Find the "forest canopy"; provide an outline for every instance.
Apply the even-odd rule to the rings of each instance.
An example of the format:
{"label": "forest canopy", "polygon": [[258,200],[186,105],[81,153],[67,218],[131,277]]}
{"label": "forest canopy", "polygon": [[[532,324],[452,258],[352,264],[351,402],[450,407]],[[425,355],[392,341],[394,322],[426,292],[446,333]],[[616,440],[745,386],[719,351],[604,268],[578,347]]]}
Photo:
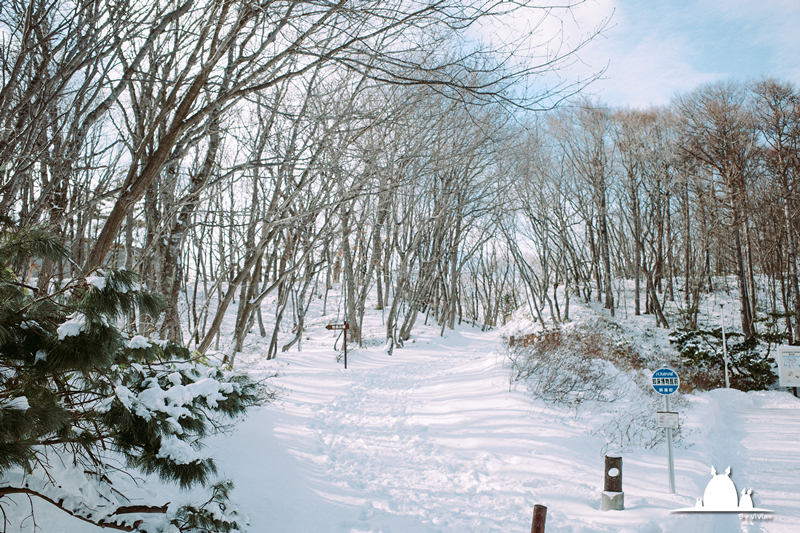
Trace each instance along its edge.
{"label": "forest canopy", "polygon": [[[678,97],[668,106],[643,110],[615,109],[573,94],[580,84],[534,90],[536,76],[568,64],[600,28],[590,28],[579,46],[559,49],[553,36],[483,41],[476,37],[477,25],[515,15],[528,17],[535,27],[569,10],[530,3],[418,2],[264,2],[66,3],[55,0],[8,5],[0,13],[3,32],[0,104],[0,214],[22,227],[47,226],[70,256],[23,264],[15,275],[40,290],[98,267],[123,267],[140,275],[147,289],[167,299],[163,314],[131,316],[128,329],[185,343],[202,353],[219,346],[222,316],[237,305],[234,341],[224,348],[230,363],[252,330],[272,338],[267,358],[300,343],[308,303],[341,282],[353,341],[361,342],[360,325],[368,295],[375,291],[377,308],[387,310],[385,337],[390,351],[408,339],[419,313],[434,317],[444,330],[463,320],[494,326],[516,308],[526,306],[538,321],[568,319],[555,297],[557,287],[568,287],[567,296],[599,297],[611,314],[616,307],[613,279],[634,279],[636,308],[669,327],[661,302],[679,295],[687,326],[695,325],[698,305],[717,276],[734,275],[740,296],[742,333],[749,338],[759,312],[781,313],[793,341],[800,339],[797,252],[798,93],[792,84],[770,79],[711,83]],[[283,326],[295,331],[295,339],[279,347],[278,334]],[[539,104],[561,100],[563,106],[547,111]]]}

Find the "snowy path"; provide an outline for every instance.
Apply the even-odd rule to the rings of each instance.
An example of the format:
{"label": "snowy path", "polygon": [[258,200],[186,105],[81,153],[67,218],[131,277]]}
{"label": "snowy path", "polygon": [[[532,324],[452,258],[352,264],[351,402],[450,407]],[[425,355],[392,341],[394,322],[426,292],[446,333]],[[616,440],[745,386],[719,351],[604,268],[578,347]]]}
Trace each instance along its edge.
{"label": "snowy path", "polygon": [[[796,462],[790,450],[771,447],[779,439],[795,443],[800,430],[797,402],[785,394],[718,391],[698,396],[684,418],[691,435],[676,450],[678,495],[667,494],[665,449],[631,451],[624,454],[626,511],[605,513],[599,511],[599,494],[602,487],[602,451],[605,441],[591,435],[566,413],[533,402],[523,392],[509,389],[496,334],[465,328],[442,339],[432,329],[390,357],[378,348],[363,348],[350,353],[348,371],[333,359],[332,337],[321,335],[305,343],[303,352],[282,354],[278,362],[265,363],[255,354],[242,361],[252,370],[280,367],[283,402],[268,406],[250,417],[234,437],[219,442],[217,455],[236,458],[223,462],[225,473],[238,481],[235,499],[251,514],[251,531],[283,533],[328,532],[529,532],[531,509],[536,502],[548,506],[547,533],[580,532],[750,531],[798,531]],[[712,462],[721,471],[731,464],[738,487],[754,487],[756,503],[777,510],[774,521],[743,524],[736,515],[687,516],[670,514],[670,510],[691,505],[706,487]],[[746,409],[729,409],[744,402]],[[780,427],[771,421],[780,417]]]}
{"label": "snowy path", "polygon": [[[282,388],[280,401],[255,410],[231,435],[212,438],[207,452],[218,459],[221,474],[237,483],[232,498],[250,517],[250,533],[509,533],[530,531],[531,510],[536,503],[548,506],[546,533],[704,533],[708,532],[787,533],[800,530],[800,402],[785,393],[720,390],[690,396],[681,418],[686,437],[675,450],[677,495],[667,494],[666,449],[624,451],[625,511],[600,512],[604,442],[568,413],[531,400],[520,389],[510,391],[496,333],[463,328],[442,338],[434,328],[421,328],[413,340],[390,357],[377,345],[351,351],[347,370],[334,360],[333,335],[322,328],[322,318],[304,341],[303,352],[283,352],[276,361],[264,361],[257,348],[239,356],[240,366],[258,376],[280,371],[270,382]],[[752,488],[755,505],[775,511],[773,520],[742,522],[736,514],[694,515],[671,514],[670,510],[693,505],[710,479],[711,464],[721,472],[730,465],[737,489]],[[72,521],[68,527],[59,513],[46,513],[37,521],[44,531],[91,532],[95,529]],[[168,498],[179,504],[192,496],[173,494]],[[30,520],[20,531],[31,531]],[[373,339],[381,333],[376,323]]]}
{"label": "snowy path", "polygon": [[[348,371],[335,363],[329,349],[321,353],[310,348],[287,359],[280,380],[287,389],[283,407],[269,406],[261,414],[276,421],[268,448],[287,448],[296,461],[297,472],[315,495],[304,512],[290,507],[276,522],[265,516],[261,527],[251,504],[247,504],[256,531],[420,531],[528,531],[533,504],[564,498],[588,508],[598,507],[602,472],[597,466],[601,442],[564,423],[564,413],[533,408],[529,398],[519,391],[509,391],[507,375],[497,354],[497,336],[468,328],[443,340],[432,332],[389,357],[379,349],[364,349],[351,353]],[[555,505],[549,513],[548,532],[573,521]],[[277,522],[295,529],[269,528]],[[275,513],[288,506],[270,506]],[[253,416],[240,433],[249,429]],[[226,470],[234,479],[240,474]]]}
{"label": "snowy path", "polygon": [[312,423],[320,449],[330,463],[326,476],[344,493],[354,493],[364,500],[361,516],[366,520],[403,514],[418,521],[417,531],[437,531],[500,530],[510,522],[524,521],[532,505],[536,486],[543,483],[525,483],[531,479],[525,472],[533,466],[524,462],[555,462],[555,457],[535,457],[536,448],[546,437],[551,448],[561,439],[578,435],[536,428],[530,423],[529,404],[510,401],[503,375],[492,375],[497,366],[493,357],[472,354],[475,344],[484,344],[476,334],[469,353],[452,351],[436,357],[416,355],[413,360],[361,372],[346,394],[317,412]]}
{"label": "snowy path", "polygon": [[748,428],[746,436],[740,443],[748,452],[750,473],[744,480],[747,487],[756,486],[762,501],[768,502],[777,511],[775,523],[784,522],[783,518],[791,514],[795,515],[793,521],[786,520],[793,531],[800,531],[800,465],[800,411],[796,405],[776,408],[749,409],[741,413],[742,426]]}
{"label": "snowy path", "polygon": [[704,394],[693,400],[698,412],[693,413],[696,424],[704,426],[707,431],[701,438],[689,439],[696,441],[699,458],[689,462],[691,472],[684,480],[687,486],[695,485],[698,498],[710,478],[711,464],[721,473],[730,465],[732,471],[731,476],[738,490],[753,489],[754,506],[776,511],[766,520],[741,520],[737,514],[720,514],[684,517],[685,523],[697,531],[722,532],[734,531],[784,533],[800,531],[800,453],[797,448],[800,443],[800,402],[786,393],[754,392],[748,394],[733,390],[715,390]]}

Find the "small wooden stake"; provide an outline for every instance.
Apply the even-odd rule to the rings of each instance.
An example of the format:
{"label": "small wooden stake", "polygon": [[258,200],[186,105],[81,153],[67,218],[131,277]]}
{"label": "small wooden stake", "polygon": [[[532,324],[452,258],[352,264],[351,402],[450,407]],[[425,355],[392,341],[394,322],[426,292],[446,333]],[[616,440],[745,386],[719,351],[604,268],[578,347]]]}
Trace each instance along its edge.
{"label": "small wooden stake", "polygon": [[534,506],[532,524],[531,533],[545,533],[545,527],[547,508],[546,506],[536,504]]}

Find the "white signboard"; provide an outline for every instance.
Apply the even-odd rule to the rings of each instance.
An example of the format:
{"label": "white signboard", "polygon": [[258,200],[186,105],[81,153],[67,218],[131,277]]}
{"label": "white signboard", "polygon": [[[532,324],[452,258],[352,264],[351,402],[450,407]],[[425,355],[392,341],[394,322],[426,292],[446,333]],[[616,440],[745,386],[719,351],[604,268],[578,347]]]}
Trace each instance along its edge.
{"label": "white signboard", "polygon": [[800,386],[800,346],[779,346],[777,351],[778,355],[777,359],[779,375],[779,385],[782,387],[796,387]]}
{"label": "white signboard", "polygon": [[662,428],[668,428],[677,429],[679,425],[679,418],[677,412],[666,412],[658,411],[657,414],[657,427]]}

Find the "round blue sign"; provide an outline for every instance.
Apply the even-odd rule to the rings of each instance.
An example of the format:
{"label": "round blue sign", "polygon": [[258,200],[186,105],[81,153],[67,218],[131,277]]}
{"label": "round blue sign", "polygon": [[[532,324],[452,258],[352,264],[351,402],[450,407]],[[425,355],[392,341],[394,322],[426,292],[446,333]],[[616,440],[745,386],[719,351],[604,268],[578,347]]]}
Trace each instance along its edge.
{"label": "round blue sign", "polygon": [[678,390],[680,383],[679,377],[676,372],[668,368],[663,368],[654,372],[652,379],[652,385],[655,391],[660,394],[665,395],[673,394]]}

